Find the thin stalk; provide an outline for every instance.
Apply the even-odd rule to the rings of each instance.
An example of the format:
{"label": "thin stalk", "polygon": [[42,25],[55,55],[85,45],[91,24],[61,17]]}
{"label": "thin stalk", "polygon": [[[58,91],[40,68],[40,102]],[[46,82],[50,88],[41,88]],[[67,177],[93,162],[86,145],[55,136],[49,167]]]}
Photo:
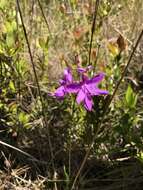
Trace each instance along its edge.
{"label": "thin stalk", "polygon": [[94,33],[96,25],[96,20],[98,11],[99,3],[100,0],[96,0],[95,5],[94,16],[91,30],[91,36],[89,48],[89,57],[88,64],[90,65],[91,58],[91,54],[93,39]]}
{"label": "thin stalk", "polygon": [[0,144],[7,147],[17,151],[26,156],[30,158],[30,160],[33,160],[31,161],[36,162],[42,164],[47,165],[47,162],[41,161],[37,159],[30,154],[18,148],[7,143],[0,140]]}
{"label": "thin stalk", "polygon": [[[33,71],[37,87],[39,96],[40,98],[41,103],[42,107],[43,123],[44,126],[48,126],[45,114],[45,108],[42,96],[40,87],[37,74],[33,58],[32,53],[30,46],[30,43],[29,42],[27,33],[23,18],[23,17],[20,5],[19,0],[17,0],[17,6],[20,16],[21,21],[24,34],[27,45],[30,58]],[[53,171],[55,171],[54,163],[54,159],[52,158],[54,158],[52,146],[51,140],[50,136],[49,127],[47,127],[48,140],[49,144],[50,152],[52,161],[51,161],[52,163]]]}
{"label": "thin stalk", "polygon": [[49,24],[44,13],[44,11],[41,3],[40,0],[36,0],[38,1],[38,4],[40,8],[42,15],[47,26],[50,36],[52,37],[52,34],[51,33]]}
{"label": "thin stalk", "polygon": [[103,122],[108,109],[109,109],[111,103],[113,99],[114,98],[117,91],[125,75],[130,64],[134,54],[136,50],[143,35],[143,30],[142,30],[133,49],[130,55],[124,70],[119,81],[118,82],[114,91],[111,97],[107,103],[107,106],[106,104],[102,119],[98,124],[97,126],[97,130],[92,140],[92,142],[89,147],[82,162],[74,180],[73,183],[71,190],[74,190],[75,188],[76,183],[78,178],[79,177],[84,166],[87,160],[91,150],[94,144],[94,140],[95,141],[100,130],[101,126]]}
{"label": "thin stalk", "polygon": [[100,44],[98,44],[96,57],[93,67],[93,73],[95,73],[96,69],[97,63],[99,56]]}
{"label": "thin stalk", "polygon": [[[71,155],[72,141],[72,133],[70,129],[69,130],[69,158],[68,162],[69,168],[69,172],[68,170],[69,174],[68,173],[69,176],[69,181],[70,183],[71,173]],[[75,109],[75,104],[76,100],[74,97],[73,103],[71,109],[71,116],[73,122],[74,113]]]}
{"label": "thin stalk", "polygon": [[[40,0],[37,0],[38,2],[39,7],[41,11],[41,13],[46,24],[49,34],[50,37],[53,41],[54,39],[54,38],[51,31],[48,21],[45,14],[41,3]],[[57,48],[55,43],[53,43],[53,47],[55,48],[56,51]],[[55,3],[56,3],[56,2],[55,1]],[[58,53],[58,52],[57,51],[57,53]]]}

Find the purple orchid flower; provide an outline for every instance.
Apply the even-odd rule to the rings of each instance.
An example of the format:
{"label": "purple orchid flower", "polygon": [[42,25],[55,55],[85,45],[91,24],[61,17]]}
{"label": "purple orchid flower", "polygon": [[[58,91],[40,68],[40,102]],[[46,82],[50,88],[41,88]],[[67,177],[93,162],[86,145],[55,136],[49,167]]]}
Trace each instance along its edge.
{"label": "purple orchid flower", "polygon": [[59,81],[61,86],[60,87],[56,89],[55,93],[52,95],[55,96],[57,98],[62,99],[67,93],[66,87],[67,85],[72,83],[73,80],[70,68],[68,68],[64,70],[64,74],[63,79],[62,79]]}
{"label": "purple orchid flower", "polygon": [[82,74],[87,72],[93,69],[94,68],[90,65],[85,68],[81,67],[78,66],[77,70],[79,74]]}
{"label": "purple orchid flower", "polygon": [[109,94],[108,93],[108,91],[99,89],[97,86],[104,77],[104,73],[101,73],[95,76],[90,79],[84,74],[82,76],[82,81],[77,83],[73,83],[66,86],[66,92],[69,93],[73,93],[77,94],[77,96],[76,100],[79,105],[82,101],[84,106],[88,111],[91,111],[92,109],[93,103],[92,96],[103,95]]}
{"label": "purple orchid flower", "polygon": [[105,73],[100,73],[97,75],[91,78],[88,78],[86,74],[88,71],[92,69],[92,66],[88,66],[87,68],[78,67],[78,69],[77,70],[81,78],[81,81],[79,82],[73,82],[73,78],[71,73],[71,69],[69,68],[65,69],[63,78],[59,81],[60,83],[60,87],[56,89],[55,93],[51,95],[59,99],[63,99],[67,94],[77,94],[76,100],[78,104],[83,103],[84,107],[89,111],[91,111],[93,106],[93,102],[92,98],[93,96],[104,95],[108,94],[108,91],[104,90],[98,88],[98,84],[102,81],[105,75],[103,74]]}

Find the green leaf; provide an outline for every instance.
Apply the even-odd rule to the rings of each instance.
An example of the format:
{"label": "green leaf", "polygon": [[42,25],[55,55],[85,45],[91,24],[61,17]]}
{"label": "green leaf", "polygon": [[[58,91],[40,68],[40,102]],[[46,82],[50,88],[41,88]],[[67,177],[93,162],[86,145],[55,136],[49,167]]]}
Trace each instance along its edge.
{"label": "green leaf", "polygon": [[16,31],[17,28],[17,24],[15,20],[14,19],[11,23],[11,28],[12,32]]}
{"label": "green leaf", "polygon": [[13,91],[11,92],[15,92],[15,86],[13,81],[10,81],[9,84],[9,88]]}
{"label": "green leaf", "polygon": [[0,109],[3,108],[4,104],[0,102]]}
{"label": "green leaf", "polygon": [[41,38],[39,38],[39,46],[44,50],[48,50],[49,40],[48,36],[47,39]]}
{"label": "green leaf", "polygon": [[0,9],[4,9],[6,7],[7,3],[7,1],[5,0],[0,0]]}
{"label": "green leaf", "polygon": [[6,42],[7,46],[11,48],[14,46],[15,42],[14,36],[13,33],[7,33]]}
{"label": "green leaf", "polygon": [[13,31],[11,26],[11,22],[6,21],[5,26],[5,32],[7,33],[11,33]]}
{"label": "green leaf", "polygon": [[19,119],[20,123],[25,124],[27,124],[29,120],[29,115],[25,114],[24,112],[20,112],[19,115]]}
{"label": "green leaf", "polygon": [[45,47],[45,40],[43,38],[39,38],[39,43],[40,47],[44,49]]}
{"label": "green leaf", "polygon": [[135,108],[137,101],[137,96],[133,91],[133,90],[130,85],[129,85],[126,92],[125,97],[126,102],[128,107],[133,108]]}

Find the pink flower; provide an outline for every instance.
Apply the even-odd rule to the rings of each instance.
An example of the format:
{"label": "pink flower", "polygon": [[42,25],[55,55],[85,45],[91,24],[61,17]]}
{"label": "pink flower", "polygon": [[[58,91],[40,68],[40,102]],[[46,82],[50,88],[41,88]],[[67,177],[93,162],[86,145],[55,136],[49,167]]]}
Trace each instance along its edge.
{"label": "pink flower", "polygon": [[82,103],[83,102],[84,107],[89,111],[91,111],[92,110],[93,102],[92,98],[93,96],[104,95],[108,94],[108,91],[99,89],[97,86],[101,81],[104,77],[104,75],[105,74],[101,73],[95,76],[90,79],[85,75],[82,75],[82,81],[78,83],[74,83],[67,85],[66,90],[69,93],[76,93],[77,95],[76,100],[78,104]]}
{"label": "pink flower", "polygon": [[89,79],[85,73],[91,69],[93,67],[89,66],[86,68],[84,68],[78,67],[78,70],[77,70],[80,75],[81,79],[81,81],[75,82],[73,82],[73,79],[70,68],[65,69],[63,78],[60,81],[60,87],[56,89],[55,93],[51,96],[53,96],[59,99],[63,99],[67,94],[77,94],[76,101],[78,104],[83,103],[84,107],[89,111],[91,111],[93,106],[93,102],[92,97],[95,96],[104,95],[108,94],[108,91],[104,90],[98,88],[98,84],[102,81],[104,77],[104,73],[100,73]]}

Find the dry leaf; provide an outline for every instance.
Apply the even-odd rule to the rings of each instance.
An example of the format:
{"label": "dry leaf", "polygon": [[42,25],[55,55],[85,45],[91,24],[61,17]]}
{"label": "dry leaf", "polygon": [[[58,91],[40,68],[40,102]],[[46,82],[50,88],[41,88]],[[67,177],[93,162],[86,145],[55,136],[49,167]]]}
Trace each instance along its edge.
{"label": "dry leaf", "polygon": [[77,27],[79,28],[75,28],[74,32],[73,30],[73,34],[75,38],[75,39],[79,40],[81,38],[81,36],[82,38],[85,33],[85,29],[82,27]]}
{"label": "dry leaf", "polygon": [[61,4],[59,8],[61,12],[61,13],[65,14],[67,11],[67,9],[65,5],[63,4]]}
{"label": "dry leaf", "polygon": [[96,49],[94,47],[91,51],[91,57],[94,61],[96,58],[96,54],[97,56]]}
{"label": "dry leaf", "polygon": [[117,44],[120,51],[124,51],[125,50],[127,45],[125,40],[123,36],[121,35],[120,35],[117,40]]}

